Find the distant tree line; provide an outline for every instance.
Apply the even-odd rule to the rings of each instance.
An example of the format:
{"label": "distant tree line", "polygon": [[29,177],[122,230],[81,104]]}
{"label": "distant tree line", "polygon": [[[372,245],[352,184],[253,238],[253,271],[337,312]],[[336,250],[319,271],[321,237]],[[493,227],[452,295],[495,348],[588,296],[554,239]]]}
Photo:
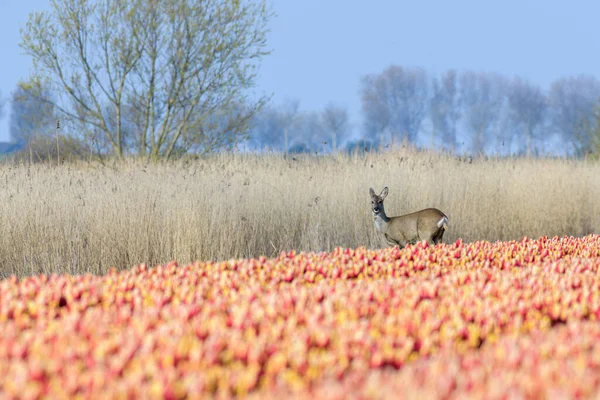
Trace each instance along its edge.
{"label": "distant tree line", "polygon": [[443,149],[459,153],[516,154],[566,153],[580,155],[600,152],[600,81],[591,76],[581,75],[557,79],[547,90],[520,78],[510,78],[499,74],[449,70],[438,76],[431,76],[423,69],[392,65],[380,72],[364,75],[359,82],[363,124],[353,125],[345,105],[329,103],[321,110],[301,111],[299,101],[291,99],[273,105],[267,97],[249,93],[255,85],[260,60],[269,52],[266,46],[267,23],[272,18],[264,0],[176,0],[165,2],[146,0],[65,0],[52,3],[50,11],[32,13],[22,33],[21,47],[33,60],[34,72],[31,78],[18,84],[10,99],[10,138],[37,158],[58,157],[61,150],[78,156],[109,155],[119,158],[130,155],[153,159],[177,157],[186,153],[200,154],[238,149],[328,153],[337,151],[376,150],[400,144]]}
{"label": "distant tree line", "polygon": [[301,112],[298,100],[287,100],[276,106],[270,106],[263,109],[257,114],[253,120],[247,144],[251,150],[259,150],[287,151],[292,153],[311,152],[325,153],[338,151],[347,141],[352,131],[348,111],[343,107],[330,102],[322,111]]}
{"label": "distant tree line", "polygon": [[[328,153],[337,151],[374,150],[404,143],[419,147],[440,148],[458,153],[515,154],[565,154],[580,155],[600,153],[600,81],[593,77],[582,75],[558,79],[546,90],[521,78],[510,79],[499,74],[449,71],[431,78],[424,70],[392,66],[380,73],[367,75],[360,82],[363,122],[362,126],[352,126],[347,108],[330,102],[321,111],[302,111],[298,100],[286,100],[278,104],[268,104],[249,115],[244,109],[232,107],[226,112],[219,110],[203,117],[203,145],[212,151],[221,147],[249,149],[255,151],[271,150],[275,151]],[[35,143],[42,156],[53,153],[56,146],[56,122],[63,115],[54,107],[53,94],[48,87],[21,83],[12,94],[10,120],[11,140],[25,145]],[[88,137],[66,135],[67,128],[60,132],[60,144],[75,154],[110,154],[113,149],[109,140],[99,132]],[[139,116],[133,108],[125,108],[120,117],[123,149],[140,149],[139,137],[134,134],[140,125]],[[116,130],[117,120],[111,107],[105,107],[103,113],[108,131]],[[86,128],[84,120],[71,119],[70,131],[79,132]],[[192,147],[182,145],[178,153],[190,151]]]}
{"label": "distant tree line", "polygon": [[365,75],[360,82],[363,124],[352,129],[347,111],[341,106],[329,106],[320,112],[300,112],[298,102],[290,101],[263,109],[256,117],[252,128],[250,144],[253,149],[270,149],[294,151],[329,151],[336,149],[352,150],[358,147],[375,150],[395,144],[408,144],[419,147],[440,148],[455,152],[475,154],[571,154],[580,155],[600,152],[600,81],[592,76],[580,75],[558,79],[551,84],[548,90],[519,77],[509,78],[499,74],[449,70],[439,76],[430,77],[424,69],[390,66],[380,73]]}

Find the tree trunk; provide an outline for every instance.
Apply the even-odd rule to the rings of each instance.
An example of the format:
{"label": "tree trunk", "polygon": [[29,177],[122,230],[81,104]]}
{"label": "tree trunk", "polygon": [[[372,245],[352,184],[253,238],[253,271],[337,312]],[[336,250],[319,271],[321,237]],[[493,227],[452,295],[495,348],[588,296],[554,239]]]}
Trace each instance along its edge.
{"label": "tree trunk", "polygon": [[532,135],[532,131],[531,127],[528,126],[526,129],[526,155],[529,157],[531,154],[531,149]]}
{"label": "tree trunk", "polygon": [[337,135],[335,131],[334,130],[332,137],[332,152],[334,152],[334,154],[337,150]]}

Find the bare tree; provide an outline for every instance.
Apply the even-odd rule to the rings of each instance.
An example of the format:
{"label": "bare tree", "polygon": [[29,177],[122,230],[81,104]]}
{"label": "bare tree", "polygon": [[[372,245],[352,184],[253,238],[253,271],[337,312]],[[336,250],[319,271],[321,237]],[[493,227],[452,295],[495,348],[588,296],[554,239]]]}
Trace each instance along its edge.
{"label": "bare tree", "polygon": [[262,149],[267,148],[287,151],[293,138],[295,126],[301,117],[299,110],[299,101],[296,99],[285,99],[282,103],[277,106],[270,106],[264,108],[254,116],[250,123],[251,127],[251,132],[248,139],[249,144],[255,149]]}
{"label": "bare tree", "polygon": [[44,136],[52,133],[55,129],[54,125],[56,120],[54,110],[51,104],[52,99],[52,95],[49,88],[37,86],[33,87],[24,82],[19,82],[16,89],[12,94],[9,127],[11,141],[23,145],[30,142],[37,136]]}
{"label": "bare tree", "polygon": [[321,113],[322,124],[324,128],[329,134],[331,138],[331,148],[333,152],[337,152],[339,141],[347,136],[350,127],[349,124],[349,116],[347,110],[330,102]]}
{"label": "bare tree", "polygon": [[330,148],[329,137],[330,133],[324,125],[321,112],[313,111],[307,111],[298,115],[298,119],[293,128],[293,136],[296,148],[298,148],[298,144],[301,144],[305,151],[320,152],[325,152]]}
{"label": "bare tree", "polygon": [[496,123],[500,116],[503,105],[505,94],[505,81],[503,77],[498,74],[466,72],[460,76],[460,102],[464,118],[465,126],[471,137],[471,148],[474,153],[484,152],[486,143],[492,127]]}
{"label": "bare tree", "polygon": [[590,155],[596,159],[600,158],[600,103],[594,108],[593,116],[591,121],[586,128],[587,134],[587,138],[585,146],[581,152],[587,155]]}
{"label": "bare tree", "polygon": [[299,111],[299,100],[295,99],[286,99],[281,106],[280,111],[280,116],[283,129],[284,143],[284,152],[287,152],[289,150],[290,142],[290,131],[295,123],[298,121]]}
{"label": "bare tree", "polygon": [[274,107],[269,106],[262,109],[255,115],[252,121],[248,142],[250,148],[254,150],[264,150],[265,148],[278,149],[283,149],[283,128],[278,110]]}
{"label": "bare tree", "polygon": [[383,95],[386,91],[386,82],[382,79],[378,79],[376,76],[370,75],[363,78],[361,84],[361,91],[362,109],[364,116],[364,124],[365,136],[375,139],[381,144],[383,143],[386,131],[389,127],[391,122],[391,112],[389,106],[386,101],[386,97]]}
{"label": "bare tree", "polygon": [[406,138],[410,143],[415,143],[422,123],[427,111],[429,90],[426,72],[421,68],[410,69],[397,66],[391,66],[379,74],[364,76],[361,83],[362,110],[365,116],[365,129],[370,135],[378,134],[382,136],[388,131],[392,140]]}
{"label": "bare tree", "polygon": [[576,153],[584,152],[590,143],[589,129],[594,123],[594,111],[600,99],[600,81],[591,76],[585,75],[580,75],[571,77],[562,78],[554,82],[551,86],[548,95],[552,124],[556,127],[563,140],[572,145],[573,149]]}
{"label": "bare tree", "polygon": [[444,142],[453,152],[456,148],[457,143],[456,126],[460,116],[457,72],[454,70],[449,70],[439,78],[434,78],[432,82],[433,94],[430,100],[430,116],[434,132],[433,132],[434,137],[438,134]]}
{"label": "bare tree", "polygon": [[323,124],[322,113],[314,111],[299,111],[299,101],[288,99],[276,107],[271,107],[263,109],[254,121],[253,130],[250,140],[251,146],[256,149],[262,149],[266,147],[272,149],[279,149],[285,152],[295,152],[326,151],[329,147],[329,133]]}
{"label": "bare tree", "polygon": [[508,90],[508,104],[510,112],[510,120],[514,122],[520,129],[525,140],[525,146],[526,154],[531,154],[532,148],[532,141],[536,136],[537,130],[543,123],[547,108],[546,98],[540,87],[519,78],[515,78],[510,84]]}
{"label": "bare tree", "polygon": [[[165,1],[143,0],[52,0],[50,11],[33,13],[22,33],[21,47],[32,57],[37,75],[50,79],[53,89],[62,95],[63,101],[55,104],[57,110],[74,119],[81,119],[88,131],[98,131],[103,134],[118,157],[122,157],[126,151],[124,112],[135,108],[135,131],[137,148],[131,150],[141,156],[170,158],[176,151],[198,150],[205,153],[232,143],[226,132],[213,132],[209,121],[213,115],[231,115],[245,122],[264,104],[264,97],[251,101],[244,93],[254,85],[259,60],[266,54],[266,25],[271,16],[264,1],[236,0],[175,0]],[[105,111],[107,106],[113,110],[114,121],[108,122]]]}
{"label": "bare tree", "polygon": [[72,126],[59,119],[52,104],[54,95],[48,86],[32,85],[26,82],[19,82],[16,89],[12,94],[10,111],[9,128],[11,139],[20,151],[16,156],[25,158],[31,161],[58,160],[81,158],[85,155],[89,155],[90,148],[71,134]]}

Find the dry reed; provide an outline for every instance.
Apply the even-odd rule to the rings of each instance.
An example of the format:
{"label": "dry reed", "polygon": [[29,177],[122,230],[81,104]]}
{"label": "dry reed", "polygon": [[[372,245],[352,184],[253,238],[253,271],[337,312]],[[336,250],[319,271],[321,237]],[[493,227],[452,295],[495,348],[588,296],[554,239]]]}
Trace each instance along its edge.
{"label": "dry reed", "polygon": [[70,164],[58,166],[19,164],[0,165],[0,276],[46,273],[104,273],[111,267],[123,268],[142,263],[153,265],[174,260],[184,263],[196,260],[225,259],[242,257],[273,256],[284,250],[313,251],[330,250],[336,247],[383,247],[374,229],[369,208],[369,186],[379,192],[385,185],[391,190],[386,202],[387,215],[397,215],[428,207],[438,207],[450,217],[450,225],[443,242],[485,240],[489,241],[560,235],[579,236],[600,231],[600,163],[559,159],[475,159],[469,162],[445,155],[398,151],[391,153],[362,156],[296,156],[235,154],[215,155],[205,159],[156,165],[129,161],[106,166],[99,164]]}

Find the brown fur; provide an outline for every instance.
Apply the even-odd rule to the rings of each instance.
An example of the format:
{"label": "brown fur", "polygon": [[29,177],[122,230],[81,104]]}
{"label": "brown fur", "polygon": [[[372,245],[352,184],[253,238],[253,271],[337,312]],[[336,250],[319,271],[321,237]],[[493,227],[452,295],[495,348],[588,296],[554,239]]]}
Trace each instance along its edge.
{"label": "brown fur", "polygon": [[403,215],[389,218],[385,213],[383,202],[388,193],[387,187],[377,196],[372,188],[370,190],[372,209],[376,229],[383,235],[387,244],[391,246],[398,246],[402,248],[409,244],[414,244],[420,241],[424,240],[431,244],[435,244],[440,243],[448,224],[448,217],[441,211],[435,208],[429,208]]}

